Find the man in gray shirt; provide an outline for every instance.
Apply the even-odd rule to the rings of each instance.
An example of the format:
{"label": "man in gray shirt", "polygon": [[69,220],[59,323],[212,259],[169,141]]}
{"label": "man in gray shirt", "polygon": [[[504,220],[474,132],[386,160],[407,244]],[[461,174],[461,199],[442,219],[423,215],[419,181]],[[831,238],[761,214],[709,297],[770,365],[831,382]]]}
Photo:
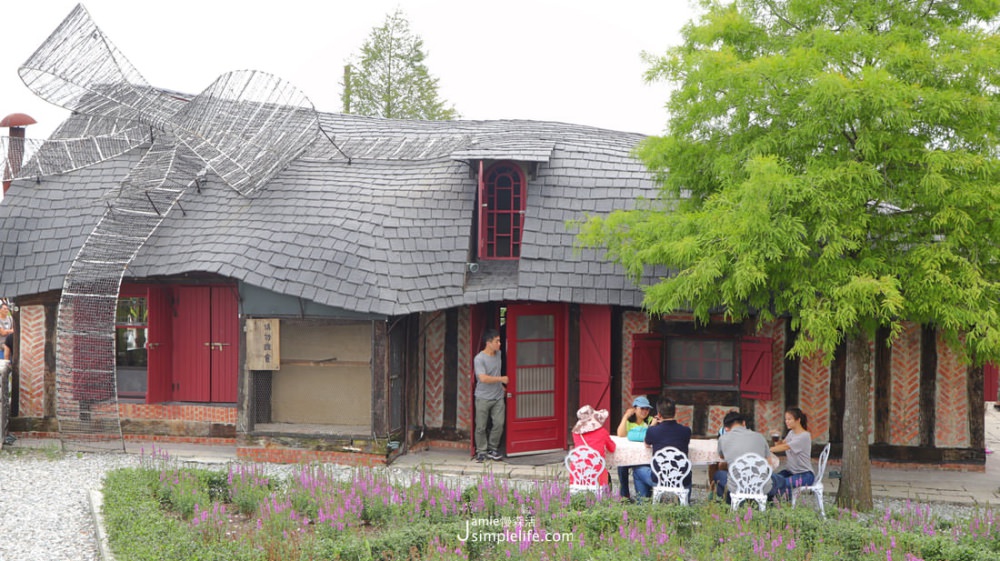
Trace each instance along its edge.
{"label": "man in gray shirt", "polygon": [[[474,361],[475,385],[474,395],[475,409],[475,432],[476,462],[482,462],[488,458],[492,460],[501,460],[502,456],[499,452],[501,437],[504,429],[505,417],[505,403],[506,391],[504,385],[508,383],[508,377],[502,374],[502,363],[499,351],[501,345],[499,333],[493,329],[488,329],[483,336],[484,349],[476,355]],[[492,424],[487,438],[487,422]]]}
{"label": "man in gray shirt", "polygon": [[[723,423],[726,431],[718,440],[718,451],[723,460],[731,462],[743,455],[749,453],[756,453],[766,460],[770,452],[766,438],[761,434],[746,428],[746,419],[740,412],[732,411],[725,416]],[[716,493],[720,498],[724,497],[728,482],[728,471],[721,469],[714,474],[713,478],[716,484]],[[783,476],[772,474],[771,481],[765,484],[764,489],[770,499],[784,487]]]}

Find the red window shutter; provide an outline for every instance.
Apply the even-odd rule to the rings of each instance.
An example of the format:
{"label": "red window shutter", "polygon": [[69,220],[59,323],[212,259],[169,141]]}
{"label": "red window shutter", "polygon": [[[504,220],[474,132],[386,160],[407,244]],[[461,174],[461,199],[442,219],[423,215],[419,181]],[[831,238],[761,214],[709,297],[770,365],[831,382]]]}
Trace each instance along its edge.
{"label": "red window shutter", "polygon": [[638,394],[657,393],[661,392],[661,376],[663,360],[664,342],[663,337],[657,334],[634,334],[632,340],[632,376],[631,393],[634,395]]}
{"label": "red window shutter", "polygon": [[750,399],[768,400],[772,399],[772,366],[773,362],[772,339],[768,338],[748,337],[741,340],[741,366],[740,389],[742,397]]}
{"label": "red window shutter", "polygon": [[478,258],[483,259],[486,255],[486,241],[488,236],[486,220],[487,213],[486,210],[487,203],[486,199],[484,167],[482,159],[479,161],[477,211],[478,235]]}
{"label": "red window shutter", "polygon": [[580,334],[579,352],[580,356],[579,375],[579,406],[591,405],[596,409],[610,409],[611,357],[611,306],[589,305],[581,305],[579,318]]}
{"label": "red window shutter", "polygon": [[992,363],[988,363],[983,366],[984,374],[984,400],[990,402],[998,400],[998,389],[1000,389],[1000,377],[998,377],[998,368],[996,364]]}

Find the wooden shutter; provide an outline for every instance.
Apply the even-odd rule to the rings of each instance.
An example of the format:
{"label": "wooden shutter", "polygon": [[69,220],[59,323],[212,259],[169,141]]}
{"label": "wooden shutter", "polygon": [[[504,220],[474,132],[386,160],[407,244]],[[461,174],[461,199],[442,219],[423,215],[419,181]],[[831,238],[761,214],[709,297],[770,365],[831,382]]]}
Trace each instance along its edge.
{"label": "wooden shutter", "polygon": [[211,400],[210,386],[211,374],[211,326],[210,321],[211,299],[211,288],[206,286],[180,286],[175,288],[175,304],[173,326],[173,381],[172,392],[174,401],[207,402]]}
{"label": "wooden shutter", "polygon": [[579,351],[580,385],[578,406],[590,405],[596,409],[610,409],[611,357],[611,310],[609,306],[597,305],[581,305],[579,320],[580,340]]}
{"label": "wooden shutter", "polygon": [[633,395],[655,393],[661,392],[661,377],[663,360],[664,342],[663,337],[657,334],[634,334],[632,340],[632,377],[630,390]]}
{"label": "wooden shutter", "polygon": [[998,368],[996,364],[992,363],[988,363],[983,366],[984,374],[984,400],[988,402],[997,401],[998,399],[998,390],[1000,390],[1000,383],[998,383]]}
{"label": "wooden shutter", "polygon": [[237,402],[238,376],[238,361],[240,340],[239,331],[237,290],[235,286],[217,286],[211,288],[211,350],[210,354],[211,366],[210,394],[212,403],[233,403]]}
{"label": "wooden shutter", "polygon": [[486,218],[488,213],[487,210],[484,169],[483,161],[479,160],[478,185],[477,209],[478,237],[478,252],[477,257],[481,259],[485,258],[487,249],[486,242],[488,236]]}
{"label": "wooden shutter", "polygon": [[772,382],[773,368],[772,345],[773,341],[769,338],[749,337],[741,339],[741,365],[740,388],[742,397],[750,399],[768,400],[772,399]]}
{"label": "wooden shutter", "polygon": [[148,327],[147,350],[148,362],[147,403],[158,403],[173,400],[172,385],[172,357],[173,353],[172,336],[172,324],[173,316],[171,304],[171,289],[162,285],[151,285],[148,289],[147,297],[148,315]]}

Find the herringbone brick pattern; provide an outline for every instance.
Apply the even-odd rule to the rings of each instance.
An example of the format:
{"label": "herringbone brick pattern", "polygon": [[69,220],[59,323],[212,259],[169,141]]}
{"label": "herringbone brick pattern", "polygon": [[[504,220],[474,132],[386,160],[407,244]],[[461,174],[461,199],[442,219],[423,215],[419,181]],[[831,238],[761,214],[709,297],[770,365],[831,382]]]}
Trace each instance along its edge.
{"label": "herringbone brick pattern", "polygon": [[785,332],[783,320],[777,320],[765,325],[758,331],[757,336],[770,338],[772,342],[772,400],[757,400],[755,407],[755,427],[760,431],[768,434],[772,432],[784,432],[783,414],[784,410],[784,373],[783,360]]}
{"label": "herringbone brick pattern", "polygon": [[818,353],[812,356],[801,358],[799,366],[799,406],[808,417],[808,429],[814,441],[824,442],[829,440],[830,404],[830,383],[831,379],[830,366],[824,365],[822,354]]}
{"label": "herringbone brick pattern", "polygon": [[124,419],[143,420],[177,420],[214,423],[235,425],[237,421],[238,411],[236,406],[222,406],[140,404],[127,403],[118,405],[120,417]]}
{"label": "herringbone brick pattern", "polygon": [[644,333],[648,332],[648,318],[646,313],[630,311],[623,314],[622,325],[623,334],[622,345],[622,390],[621,401],[622,411],[630,407],[633,397],[630,392],[631,384],[632,358],[632,335],[638,333]]}
{"label": "herringbone brick pattern", "polygon": [[890,445],[915,446],[919,444],[919,409],[921,328],[917,323],[905,322],[901,333],[893,343],[891,358],[890,423]]}
{"label": "herringbone brick pattern", "polygon": [[970,446],[969,437],[968,414],[967,366],[961,363],[942,338],[938,336],[937,340],[938,368],[937,377],[935,423],[935,444],[939,447],[966,447]]}
{"label": "herringbone brick pattern", "polygon": [[428,427],[440,428],[443,424],[443,410],[444,356],[446,324],[443,314],[422,314],[421,318],[424,323],[423,329],[423,337],[420,338],[423,346],[424,357],[423,366],[425,370],[425,400],[424,421]]}
{"label": "herringbone brick pattern", "polygon": [[20,376],[19,413],[21,417],[45,417],[45,392],[45,306],[21,306],[20,313],[20,333],[18,361]]}
{"label": "herringbone brick pattern", "polygon": [[719,430],[723,425],[723,421],[725,416],[730,410],[737,409],[736,407],[726,406],[710,405],[708,408],[708,419],[707,430],[709,435],[717,434]]}
{"label": "herringbone brick pattern", "polygon": [[679,424],[690,427],[692,426],[693,420],[694,406],[688,405],[678,405],[676,408],[676,419]]}
{"label": "herringbone brick pattern", "polygon": [[456,426],[458,430],[471,430],[472,406],[471,394],[472,390],[472,368],[470,308],[462,307],[458,315],[458,350],[457,413]]}

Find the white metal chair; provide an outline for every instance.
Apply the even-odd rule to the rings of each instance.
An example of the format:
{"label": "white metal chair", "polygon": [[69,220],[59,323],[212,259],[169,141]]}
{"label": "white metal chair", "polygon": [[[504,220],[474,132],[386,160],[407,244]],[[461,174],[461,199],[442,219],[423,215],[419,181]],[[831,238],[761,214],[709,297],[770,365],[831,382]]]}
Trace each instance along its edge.
{"label": "white metal chair", "polygon": [[793,488],[791,494],[791,503],[794,508],[798,495],[804,491],[810,491],[816,496],[822,517],[825,518],[824,494],[824,486],[822,481],[831,447],[829,442],[824,448],[819,457],[818,471],[812,485]]}
{"label": "white metal chair", "polygon": [[772,468],[764,457],[754,453],[748,453],[739,457],[728,465],[728,478],[735,490],[730,490],[732,509],[737,510],[740,504],[746,500],[755,500],[758,504],[761,511],[766,510],[767,495],[763,488],[770,480],[772,473]]}
{"label": "white metal chair", "polygon": [[600,476],[605,470],[605,460],[598,451],[588,446],[577,446],[570,450],[566,457],[564,462],[570,474],[570,494],[586,491],[600,492]]}
{"label": "white metal chair", "polygon": [[693,468],[688,456],[675,447],[665,447],[656,452],[653,456],[650,464],[651,470],[656,477],[658,483],[654,486],[652,498],[654,503],[659,502],[662,496],[668,493],[676,495],[682,505],[689,506],[689,489],[684,487],[684,481]]}

